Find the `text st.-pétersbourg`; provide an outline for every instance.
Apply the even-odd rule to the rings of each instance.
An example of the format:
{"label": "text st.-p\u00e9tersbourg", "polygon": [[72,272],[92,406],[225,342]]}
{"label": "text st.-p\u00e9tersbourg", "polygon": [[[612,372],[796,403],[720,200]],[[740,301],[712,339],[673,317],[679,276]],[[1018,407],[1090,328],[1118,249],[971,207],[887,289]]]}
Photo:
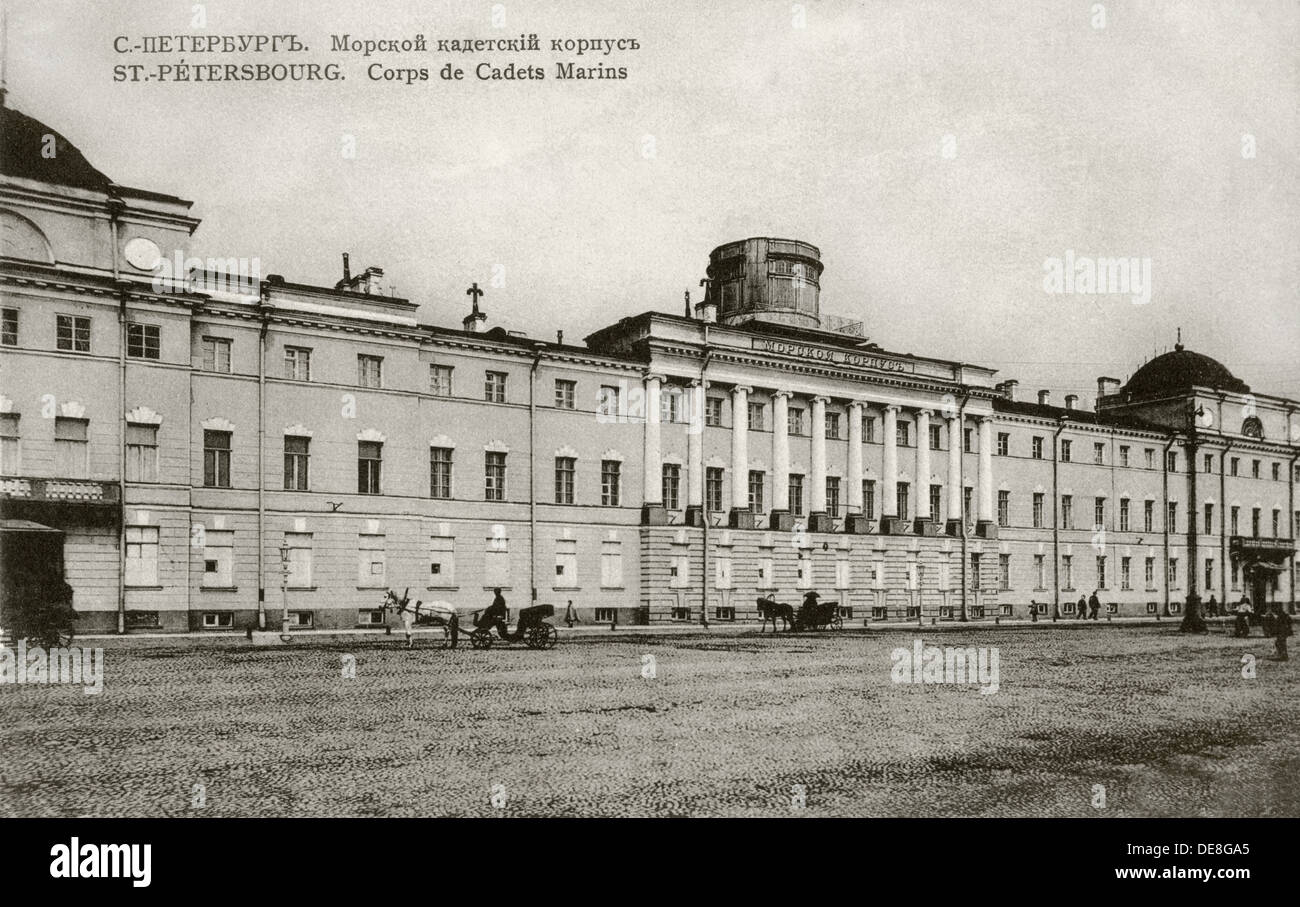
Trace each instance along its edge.
{"label": "text st.-p\u00e9tersbourg", "polygon": [[[283,55],[308,53],[310,48],[298,35],[195,35],[177,34],[114,38],[114,49],[117,54],[190,55],[174,62],[150,64],[120,64],[114,67],[114,82],[169,82],[173,83],[299,81],[340,81],[347,77],[339,64],[308,62],[208,62],[206,55]],[[427,39],[422,34],[407,38],[372,39],[332,34],[330,52],[356,54],[364,59],[379,54],[425,54],[540,53],[545,42],[534,33],[507,39]],[[366,77],[372,81],[411,85],[418,82],[475,80],[484,81],[541,81],[547,78],[546,66],[512,60],[499,62],[467,61],[465,67],[449,61],[440,67],[390,65],[377,59],[366,65]],[[549,39],[549,50],[587,59],[555,61],[555,80],[627,80],[628,68],[590,59],[596,55],[607,57],[617,51],[639,51],[641,42],[632,38]]]}

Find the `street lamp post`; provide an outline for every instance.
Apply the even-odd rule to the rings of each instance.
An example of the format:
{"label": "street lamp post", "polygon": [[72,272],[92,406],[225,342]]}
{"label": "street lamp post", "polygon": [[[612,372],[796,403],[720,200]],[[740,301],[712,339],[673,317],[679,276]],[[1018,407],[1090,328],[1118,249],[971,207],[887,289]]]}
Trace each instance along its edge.
{"label": "street lamp post", "polygon": [[287,592],[289,573],[289,560],[290,548],[285,540],[279,548],[281,569],[282,609],[281,632],[282,637],[289,637],[290,621],[288,607]]}

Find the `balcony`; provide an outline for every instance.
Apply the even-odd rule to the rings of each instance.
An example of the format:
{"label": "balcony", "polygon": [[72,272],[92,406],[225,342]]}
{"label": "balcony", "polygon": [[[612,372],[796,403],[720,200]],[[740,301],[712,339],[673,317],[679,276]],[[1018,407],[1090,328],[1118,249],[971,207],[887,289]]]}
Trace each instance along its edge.
{"label": "balcony", "polygon": [[83,479],[11,477],[0,477],[0,517],[26,519],[59,527],[70,525],[117,525],[121,498],[121,486],[117,483]]}

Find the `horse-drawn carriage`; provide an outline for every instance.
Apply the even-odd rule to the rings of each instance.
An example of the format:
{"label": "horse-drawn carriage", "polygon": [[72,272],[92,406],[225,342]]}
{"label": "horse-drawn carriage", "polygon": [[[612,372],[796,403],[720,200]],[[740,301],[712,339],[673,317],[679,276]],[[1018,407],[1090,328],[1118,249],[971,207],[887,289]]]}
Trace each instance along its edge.
{"label": "horse-drawn carriage", "polygon": [[832,629],[839,630],[843,628],[843,620],[839,612],[838,603],[833,602],[821,603],[817,592],[811,591],[805,594],[803,602],[796,611],[792,606],[776,602],[774,598],[775,590],[757,601],[758,610],[763,622],[760,628],[761,633],[770,620],[775,634],[779,618],[787,631]]}
{"label": "horse-drawn carriage", "polygon": [[[558,641],[558,630],[545,619],[554,615],[554,606],[547,603],[520,609],[518,622],[514,631],[493,622],[481,622],[479,616],[486,608],[469,608],[442,601],[410,603],[408,590],[399,598],[391,589],[386,593],[383,610],[394,612],[406,623],[409,617],[411,626],[424,629],[435,647],[447,647],[454,637],[464,633],[473,649],[488,649],[496,642],[522,642],[530,649],[552,649]],[[495,639],[493,629],[499,629]]]}

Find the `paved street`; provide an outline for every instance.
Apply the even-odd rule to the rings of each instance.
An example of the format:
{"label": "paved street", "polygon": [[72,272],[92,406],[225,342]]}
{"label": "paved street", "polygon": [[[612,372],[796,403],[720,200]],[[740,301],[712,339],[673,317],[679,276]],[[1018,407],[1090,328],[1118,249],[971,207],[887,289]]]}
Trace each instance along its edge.
{"label": "paved street", "polygon": [[[1300,662],[1271,662],[1272,640],[1180,636],[1174,627],[1015,628],[920,634],[926,644],[998,648],[999,691],[983,696],[975,685],[893,683],[891,651],[912,646],[915,634],[850,632],[772,637],[752,633],[563,639],[554,651],[402,649],[401,636],[313,640],[278,649],[255,649],[241,639],[106,641],[105,691],[96,697],[75,686],[0,686],[0,815],[117,816],[677,815],[702,816],[853,815],[1300,816]],[[1241,677],[1244,654],[1257,656],[1255,679]],[[1105,808],[1094,809],[1095,785],[1104,785]],[[355,678],[342,676],[355,659]]]}

